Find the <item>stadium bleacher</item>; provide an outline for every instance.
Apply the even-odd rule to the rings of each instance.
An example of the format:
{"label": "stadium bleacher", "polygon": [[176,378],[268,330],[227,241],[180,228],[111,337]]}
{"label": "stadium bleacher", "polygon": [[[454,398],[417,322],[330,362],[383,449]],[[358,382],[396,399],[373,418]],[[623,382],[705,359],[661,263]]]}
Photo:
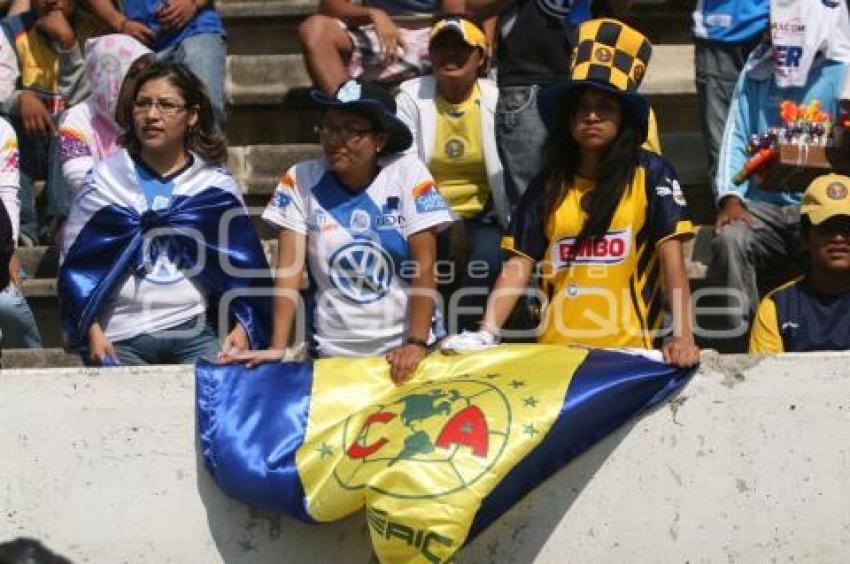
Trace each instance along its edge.
{"label": "stadium bleacher", "polygon": [[[296,31],[298,23],[317,9],[316,0],[219,0],[216,4],[228,30],[228,50],[226,88],[228,111],[229,167],[243,185],[248,206],[264,207],[281,173],[293,163],[318,155],[321,151],[312,128],[318,115],[307,103],[309,80],[300,52]],[[696,223],[705,225],[712,223],[714,211],[706,175],[705,149],[701,133],[694,79],[693,46],[689,37],[691,5],[677,0],[636,0],[629,23],[646,34],[654,42],[654,53],[643,88],[657,114],[663,150],[678,171]],[[8,349],[3,351],[2,367],[66,366],[79,364],[78,357],[62,352],[56,286],[57,254],[54,248],[34,247],[19,249],[21,262],[28,277],[23,288],[38,322],[45,349],[31,351]],[[705,258],[711,231],[706,231],[687,247],[688,274],[694,284],[705,275]],[[271,257],[274,249],[273,233],[257,222]]]}

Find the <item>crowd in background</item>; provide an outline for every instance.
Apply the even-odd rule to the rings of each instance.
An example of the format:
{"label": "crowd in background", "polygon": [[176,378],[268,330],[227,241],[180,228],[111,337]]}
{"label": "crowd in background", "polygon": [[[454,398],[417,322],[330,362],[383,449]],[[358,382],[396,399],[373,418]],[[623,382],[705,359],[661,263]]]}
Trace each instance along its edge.
{"label": "crowd in background", "polygon": [[[394,381],[403,381],[437,344],[448,354],[489,348],[516,335],[546,343],[659,349],[665,361],[685,367],[697,363],[699,351],[683,248],[695,231],[675,169],[663,158],[655,112],[638,90],[651,63],[652,44],[628,24],[631,0],[369,0],[320,0],[318,12],[302,21],[298,31],[321,119],[317,131],[325,156],[285,170],[262,219],[279,231],[275,269],[270,272],[237,183],[225,168],[225,28],[211,0],[125,0],[118,9],[108,0],[16,0],[0,26],[0,152],[0,235],[9,277],[0,279],[0,319],[4,348],[40,347],[38,328],[20,290],[21,276],[13,245],[56,244],[60,249],[59,295],[66,341],[91,364],[189,363],[201,358],[253,364],[283,357],[304,295],[310,356],[386,355]],[[840,126],[844,101],[850,104],[850,22],[846,1],[698,0],[693,13],[696,83],[717,215],[707,286],[723,289],[712,347],[764,353],[850,349],[850,178],[832,174],[804,186],[763,187],[757,174],[740,182],[734,177],[748,166],[753,139],[782,124],[779,102],[818,106]],[[262,274],[245,276],[219,265],[223,262]],[[35,179],[46,181],[39,206],[32,187]],[[229,220],[227,240],[212,228]]]}

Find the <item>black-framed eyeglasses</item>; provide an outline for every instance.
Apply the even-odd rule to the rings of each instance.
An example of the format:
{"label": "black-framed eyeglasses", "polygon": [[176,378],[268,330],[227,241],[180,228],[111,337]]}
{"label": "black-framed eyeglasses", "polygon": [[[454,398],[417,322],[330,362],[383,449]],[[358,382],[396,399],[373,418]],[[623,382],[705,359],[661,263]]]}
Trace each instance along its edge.
{"label": "black-framed eyeglasses", "polygon": [[133,113],[147,113],[154,107],[160,115],[168,117],[173,117],[182,111],[186,110],[188,106],[175,101],[166,99],[158,100],[144,98],[133,101]]}
{"label": "black-framed eyeglasses", "polygon": [[326,124],[316,125],[315,130],[321,140],[326,141],[338,140],[344,142],[356,142],[362,140],[368,134],[374,131],[371,129],[360,129],[344,125]]}

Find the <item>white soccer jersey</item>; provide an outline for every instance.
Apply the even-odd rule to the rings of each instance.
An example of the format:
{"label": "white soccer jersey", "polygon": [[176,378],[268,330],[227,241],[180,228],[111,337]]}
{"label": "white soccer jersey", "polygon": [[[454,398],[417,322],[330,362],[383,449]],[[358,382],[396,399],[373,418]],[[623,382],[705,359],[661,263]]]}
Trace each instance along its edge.
{"label": "white soccer jersey", "polygon": [[[263,215],[265,220],[275,226],[308,235],[307,261],[314,291],[308,314],[319,356],[360,356],[379,355],[402,344],[407,328],[407,282],[416,272],[416,265],[410,256],[407,240],[411,235],[426,229],[445,226],[453,220],[451,212],[437,190],[425,165],[414,156],[392,156],[380,161],[381,170],[369,187],[357,194],[349,192],[328,168],[325,159],[302,162],[292,167],[281,179]],[[435,319],[431,339],[440,330]]]}
{"label": "white soccer jersey", "polygon": [[19,232],[20,217],[19,178],[19,165],[20,161],[18,143],[15,131],[12,126],[6,119],[0,118],[0,199],[5,207],[11,222],[14,240],[17,244]]}

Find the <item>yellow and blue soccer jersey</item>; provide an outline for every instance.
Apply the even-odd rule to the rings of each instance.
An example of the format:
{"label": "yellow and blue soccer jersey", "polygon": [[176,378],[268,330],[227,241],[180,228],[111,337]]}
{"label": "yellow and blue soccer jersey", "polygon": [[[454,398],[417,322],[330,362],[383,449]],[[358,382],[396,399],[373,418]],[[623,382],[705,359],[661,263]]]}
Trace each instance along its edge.
{"label": "yellow and blue soccer jersey", "polygon": [[850,350],[850,293],[831,296],[818,293],[804,276],[777,288],[766,296],[759,305],[750,338],[750,352],[754,354],[773,354],[785,352],[830,351]]}
{"label": "yellow and blue soccer jersey", "polygon": [[596,347],[652,347],[656,331],[660,329],[664,302],[657,249],[660,244],[673,237],[690,238],[694,228],[688,217],[686,202],[673,169],[663,158],[642,150],[641,161],[633,180],[621,199],[606,235],[586,241],[575,253],[573,247],[587,216],[580,204],[584,195],[595,188],[591,180],[577,177],[552,217],[543,217],[543,183],[538,180],[531,185],[519,204],[502,245],[507,250],[538,262],[542,288],[549,298],[549,305],[545,313],[544,330],[539,340],[545,343],[581,344]]}
{"label": "yellow and blue soccer jersey", "polygon": [[[349,192],[328,168],[325,159],[302,162],[294,166],[283,176],[263,214],[263,219],[278,228],[290,229],[307,236],[307,264],[313,287],[310,316],[314,342],[320,356],[364,356],[379,355],[402,344],[407,326],[407,280],[416,275],[418,266],[409,253],[408,238],[417,232],[446,225],[452,221],[452,214],[436,187],[425,165],[414,156],[393,156],[380,160],[380,172],[367,188],[357,193]],[[432,337],[441,333],[439,320],[435,319]]]}

